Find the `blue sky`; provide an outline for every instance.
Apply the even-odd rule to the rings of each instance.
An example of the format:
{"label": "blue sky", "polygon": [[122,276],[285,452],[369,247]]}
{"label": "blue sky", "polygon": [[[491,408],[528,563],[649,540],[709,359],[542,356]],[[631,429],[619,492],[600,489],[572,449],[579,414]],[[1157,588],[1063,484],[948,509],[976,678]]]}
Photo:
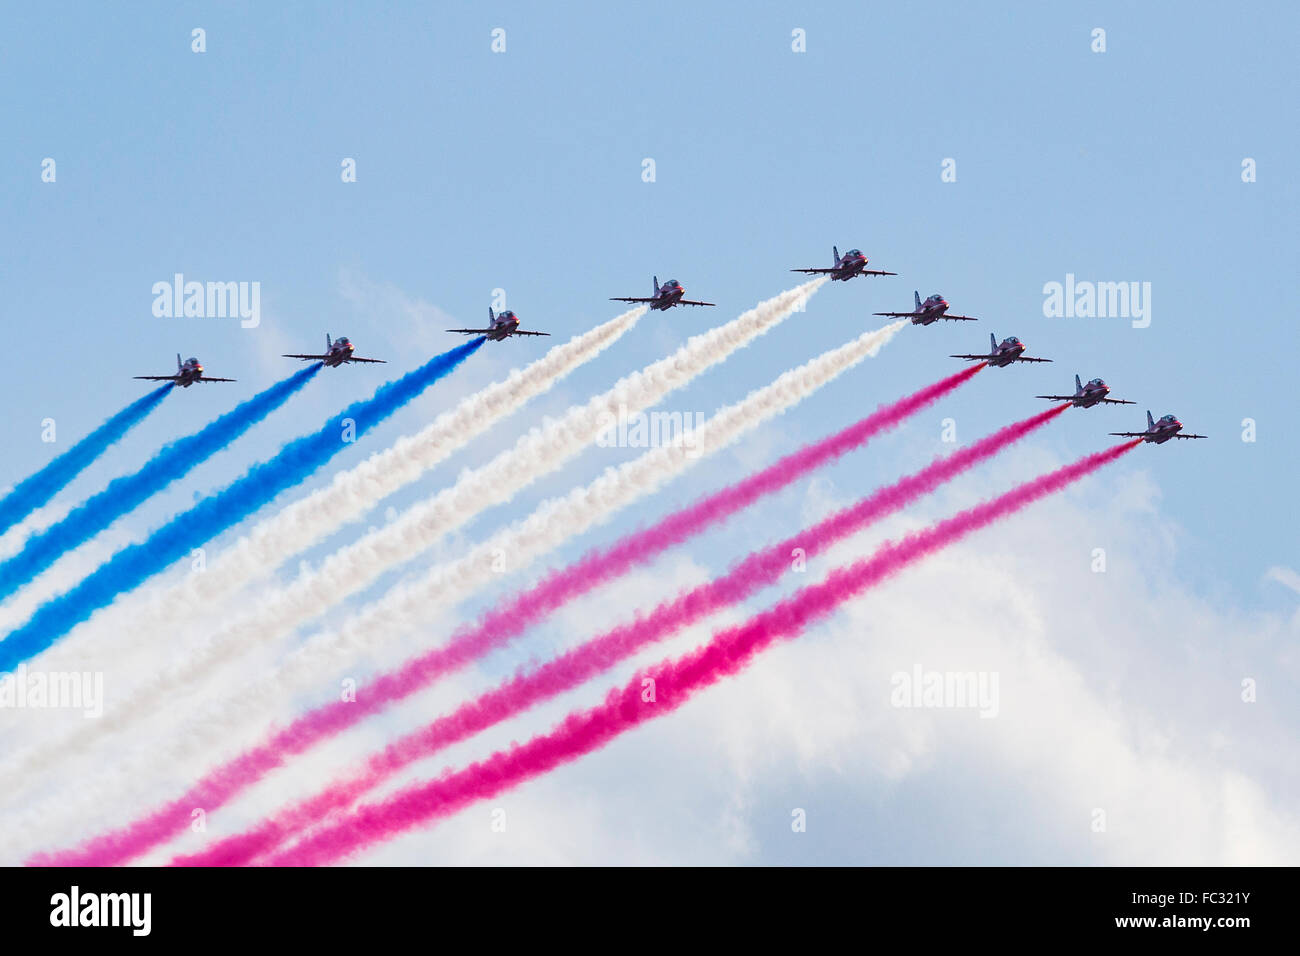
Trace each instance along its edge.
{"label": "blue sky", "polygon": [[[1145,583],[1169,580],[1227,621],[1289,618],[1297,596],[1267,572],[1296,565],[1294,381],[1298,342],[1289,305],[1296,247],[1295,58],[1267,54],[1300,26],[1293,4],[1057,4],[664,4],[409,4],[152,4],[126,15],[87,3],[9,7],[0,36],[1,177],[7,226],[0,234],[0,319],[8,339],[0,487],[15,483],[142,391],[131,375],[169,372],[178,351],[240,382],[179,392],[59,499],[74,502],[292,368],[278,353],[317,348],[328,331],[393,364],[325,371],[291,404],[131,517],[119,533],[135,537],[396,373],[456,343],[442,328],[480,321],[497,288],[528,325],[565,337],[615,314],[609,295],[646,295],[654,272],[720,307],[652,315],[602,357],[452,462],[446,477],[504,447],[524,429],[797,281],[787,269],[828,264],[831,246],[856,247],[899,277],[835,283],[779,328],[668,400],[667,409],[707,413],[878,322],[871,312],[910,308],[912,291],[945,293],[954,309],[983,321],[905,330],[880,356],[568,551],[572,554],[660,513],[957,367],[947,354],[983,349],[989,332],[1019,336],[1057,364],[988,371],[901,433],[825,472],[826,500],[851,497],[937,454],[943,418],[969,439],[1041,407],[1032,397],[1099,375],[1138,406],[1075,411],[1033,439],[1035,464],[1070,459],[1168,411],[1211,440],[1142,448],[1091,481],[1089,507],[1150,492],[1151,511],[1123,511],[1177,545],[1115,560]],[[341,468],[359,460],[544,347],[521,339],[487,347],[467,367],[336,460]],[[261,282],[262,325],[243,330],[235,319],[153,317],[151,286],[180,272],[190,279]],[[1082,280],[1150,282],[1151,326],[1134,329],[1126,318],[1045,318],[1043,285],[1070,274]],[[465,530],[471,540],[633,453],[601,448]],[[747,516],[690,550],[689,560],[716,570],[769,536],[768,512]],[[448,483],[435,476],[384,504],[399,507]],[[58,422],[60,443],[39,441],[44,418]],[[357,183],[340,182],[342,159],[356,159]],[[206,53],[190,51],[192,28],[206,30]],[[56,159],[57,182],[41,182],[43,158]],[[801,489],[771,507],[807,507]],[[1106,52],[1090,50],[1095,27],[1106,29]],[[1257,182],[1241,181],[1244,158],[1257,162]],[[956,160],[956,182],[940,181],[944,159]],[[806,52],[791,51],[793,29],[806,30]],[[1257,422],[1257,441],[1240,440],[1245,418]],[[1104,659],[1078,663],[1101,682]],[[506,52],[490,50],[496,27],[505,29]],[[1019,559],[1048,562],[1055,544]],[[644,159],[655,160],[655,182],[641,180]],[[1168,648],[1156,617],[1151,649]]]}

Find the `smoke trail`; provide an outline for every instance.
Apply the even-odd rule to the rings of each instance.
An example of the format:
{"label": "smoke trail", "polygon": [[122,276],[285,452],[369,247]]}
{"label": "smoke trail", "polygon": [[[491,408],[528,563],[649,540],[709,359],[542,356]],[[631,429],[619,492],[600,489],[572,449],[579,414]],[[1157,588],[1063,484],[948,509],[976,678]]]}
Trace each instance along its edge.
{"label": "smoke trail", "polygon": [[[18,554],[0,564],[0,598],[6,597],[47,569],[62,555],[86,542],[124,515],[227,446],[282,405],[317,373],[321,366],[317,363],[302,370],[233,408],[193,434],[169,443],[136,472],[116,478],[104,489],[68,513],[64,518],[30,538]],[[153,394],[164,394],[175,386],[169,384]]]}
{"label": "smoke trail", "polygon": [[336,475],[332,484],[291,505],[262,523],[228,550],[202,575],[191,576],[165,603],[175,598],[180,607],[193,607],[195,602],[227,599],[260,574],[267,574],[292,555],[312,546],[346,522],[360,518],[373,504],[412,482],[533,399],[543,395],[575,369],[599,355],[634,326],[647,310],[638,306],[551,349],[548,353],[522,370],[514,369],[507,377],[464,399],[455,409],[444,413],[415,435],[406,436],[349,471]]}
{"label": "smoke trail", "polygon": [[[737,563],[726,575],[698,586],[536,668],[523,672],[421,729],[385,747],[354,774],[316,796],[271,817],[248,833],[231,837],[198,854],[172,861],[189,865],[241,865],[272,848],[291,833],[320,822],[327,814],[346,809],[353,801],[406,766],[583,683],[654,642],[661,641],[725,607],[734,605],[777,581],[788,569],[792,549],[802,548],[811,559],[888,514],[898,510],[1050,422],[1069,406],[1061,405],[1004,428],[880,490],[782,542],[765,547]],[[111,865],[121,860],[71,854],[53,860],[62,865]],[[189,807],[213,805],[189,799],[172,809],[173,830],[189,822]],[[369,699],[373,692],[367,687],[359,695]]]}
{"label": "smoke trail", "polygon": [[350,470],[336,474],[330,483],[268,517],[210,561],[204,573],[188,575],[153,597],[147,608],[117,607],[113,614],[132,613],[132,627],[119,629],[110,647],[102,647],[101,634],[80,632],[62,645],[61,652],[76,655],[73,670],[95,670],[94,660],[118,660],[154,645],[205,608],[224,606],[249,584],[271,573],[288,558],[316,544],[337,528],[360,518],[378,501],[411,483],[535,397],[544,394],[576,368],[600,354],[634,326],[647,310],[638,306],[549,350],[540,360],[471,395],[413,435],[403,437]]}
{"label": "smoke trail", "polygon": [[[445,673],[502,644],[566,602],[703,531],[763,497],[790,485],[798,478],[856,448],[969,380],[982,366],[975,365],[890,404],[842,431],[793,453],[757,473],[620,540],[609,549],[598,549],[561,571],[554,572],[498,610],[491,611],[471,628],[462,628],[449,643],[372,682],[346,708],[327,705],[299,718],[265,743],[212,771],[178,800],[124,830],[92,840],[86,851],[74,851],[67,859],[94,858],[98,865],[112,865],[139,854],[187,823],[192,806],[215,809],[290,757],[419,690]],[[331,640],[341,649],[354,650],[392,624],[389,613],[398,603],[427,620],[430,602],[472,585],[496,547],[512,554],[536,551],[541,534],[579,530],[590,521],[581,512],[549,504],[517,527],[538,526],[538,532],[497,536],[466,559],[430,576],[423,590],[406,590],[400,602],[388,596],[350,621]],[[197,719],[178,739],[187,752],[219,747],[231,737],[235,724],[264,709],[269,690],[251,685],[237,699],[224,701],[221,714]],[[760,408],[762,396],[786,393],[794,381],[810,382],[812,370],[842,367],[846,351],[870,351],[864,340],[893,333],[902,323],[869,334],[790,373],[728,410]],[[290,657],[274,680],[277,694],[319,681],[319,676],[302,677],[307,666],[301,654]],[[616,482],[608,476],[567,497],[569,502],[615,502]],[[664,449],[658,449],[623,467],[623,477],[652,473],[655,461],[665,461]],[[150,762],[170,767],[188,755],[174,749],[164,754],[152,749]],[[703,428],[728,419],[745,420],[746,416],[720,413]],[[612,490],[601,494],[592,490],[604,485]],[[1043,421],[1059,412],[1050,409]]]}
{"label": "smoke trail", "polygon": [[[188,757],[230,747],[243,728],[250,744],[261,720],[288,694],[315,689],[354,654],[382,641],[393,629],[427,622],[432,603],[458,600],[481,584],[496,554],[509,553],[515,570],[671,479],[701,458],[725,446],[744,432],[786,409],[881,348],[905,323],[894,323],[857,339],[780,376],[775,382],[750,394],[744,401],[725,408],[681,442],[653,449],[616,469],[610,469],[590,485],[541,506],[529,517],[474,548],[465,558],[437,568],[417,583],[396,588],[349,619],[339,629],[314,636],[258,681],[243,683],[237,697],[226,699],[177,728],[174,719],[163,714],[157,734],[144,730],[144,736],[173,735],[171,747],[152,747],[137,773],[119,764],[117,772],[138,786],[145,775],[165,774]],[[121,730],[125,717],[141,716],[157,701],[138,698],[107,715],[77,737],[77,748],[92,747],[104,732]],[[208,679],[215,664],[192,656],[182,666],[190,680]],[[185,700],[187,711],[194,711],[195,690],[172,683],[169,687],[174,700]],[[84,787],[70,798],[81,803],[99,798]],[[750,499],[770,489],[751,486]],[[738,497],[732,511],[744,504]]]}
{"label": "smoke trail", "polygon": [[58,521],[72,509],[68,505],[46,505],[35,510],[0,535],[0,560],[5,560],[19,552],[29,537]]}
{"label": "smoke trail", "polygon": [[[692,338],[673,354],[619,380],[610,390],[534,429],[482,467],[464,472],[453,486],[411,507],[395,520],[334,553],[314,572],[306,573],[287,586],[272,590],[257,606],[210,636],[182,663],[152,680],[146,689],[96,722],[93,734],[82,733],[67,740],[68,747],[82,751],[91,740],[135,718],[158,697],[202,679],[222,661],[291,631],[373,583],[387,570],[411,558],[488,507],[509,500],[517,491],[569,461],[607,429],[610,417],[647,408],[769,330],[800,307],[826,280],[819,277],[767,300],[732,321]],[[44,746],[30,752],[29,761],[48,764],[60,751]]]}
{"label": "smoke trail", "polygon": [[823,277],[804,283],[763,302],[732,321],[690,339],[673,354],[619,380],[610,390],[531,431],[486,465],[463,473],[455,485],[408,509],[401,517],[333,554],[315,573],[306,573],[290,585],[271,592],[252,612],[234,620],[196,647],[188,660],[153,678],[143,692],[103,716],[96,724],[51,746],[33,746],[14,761],[20,769],[10,775],[16,786],[4,795],[11,800],[43,770],[74,752],[84,752],[91,742],[149,710],[148,700],[206,678],[208,669],[305,622],[372,583],[384,571],[409,558],[491,505],[508,500],[520,489],[568,461],[608,429],[610,417],[646,409],[780,323],[808,300],[827,280]]}
{"label": "smoke trail", "polygon": [[493,505],[503,503],[532,482],[562,466],[607,430],[609,417],[644,410],[759,337],[803,305],[826,280],[820,277],[765,301],[727,324],[693,337],[674,354],[620,380],[613,388],[521,437],[512,449],[502,452],[486,465],[464,472],[454,486],[410,507],[393,522],[372,532],[327,558],[318,570],[271,594],[249,615],[216,637],[218,644],[229,645],[233,654],[265,641],[268,637],[287,633],[320,615],[323,611],[370,585],[383,573],[414,557],[452,530]]}
{"label": "smoke trail", "polygon": [[[19,483],[0,502],[0,535],[47,503],[104,452],[117,442],[135,425],[144,419],[169,393],[173,386],[169,383],[141,397],[111,417],[71,448]],[[5,592],[0,586],[0,596]]]}
{"label": "smoke trail", "polygon": [[[73,589],[41,606],[23,626],[10,633],[0,644],[0,672],[44,649],[95,611],[110,604],[117,595],[135,587],[189,553],[190,549],[231,527],[326,462],[347,444],[341,437],[347,427],[358,438],[458,366],[486,340],[480,337],[434,358],[420,368],[380,387],[370,399],[355,402],[314,434],[293,440],[272,458],[252,467],[240,478],[159,528],[144,542],[120,550]],[[299,376],[310,374],[318,365],[300,371]]]}
{"label": "smoke trail", "polygon": [[[624,687],[612,689],[600,706],[572,714],[550,732],[434,780],[406,788],[382,802],[363,805],[340,822],[328,824],[267,861],[273,865],[320,865],[343,858],[430,820],[445,818],[471,802],[498,794],[601,747],[626,730],[675,710],[698,692],[744,668],[754,656],[779,638],[792,639],[810,624],[832,613],[840,604],[934,552],[1090,474],[1140,444],[1137,439],[1088,456],[927,528],[886,544],[868,558],[833,571],[826,580],[803,589],[741,625],[720,631],[710,643],[673,661],[667,661],[639,673]],[[643,700],[643,679],[654,680],[655,702],[648,706]]]}

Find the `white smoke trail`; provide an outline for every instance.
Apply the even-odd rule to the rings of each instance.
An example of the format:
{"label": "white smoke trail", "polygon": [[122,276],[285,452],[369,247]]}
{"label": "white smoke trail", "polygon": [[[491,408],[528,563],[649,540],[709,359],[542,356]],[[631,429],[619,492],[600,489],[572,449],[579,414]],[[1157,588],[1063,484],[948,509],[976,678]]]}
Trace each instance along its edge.
{"label": "white smoke trail", "polygon": [[[64,591],[98,564],[85,568],[86,560],[73,560],[60,563],[14,593],[0,598],[0,635],[6,634],[29,618],[35,609],[51,597]],[[38,509],[0,535],[0,562],[19,553],[32,536],[43,531],[66,516],[72,506],[68,504],[48,504]],[[96,560],[103,560],[97,552],[92,556]]]}
{"label": "white smoke trail", "polygon": [[413,435],[403,437],[350,470],[336,474],[333,481],[264,520],[217,557],[202,573],[189,573],[175,583],[123,604],[107,628],[82,628],[41,657],[41,666],[54,670],[100,670],[142,650],[152,654],[175,633],[188,631],[196,619],[205,619],[204,607],[224,606],[246,586],[274,572],[288,558],[315,545],[344,524],[362,518],[375,503],[416,480],[503,419],[549,389],[582,364],[594,358],[634,326],[647,310],[638,306],[550,350],[544,357],[471,395]]}
{"label": "white smoke trail", "polygon": [[[71,505],[59,504],[48,504],[34,511],[21,521],[0,535],[0,560],[4,560],[18,553],[32,535],[47,528],[64,517],[70,509]],[[13,488],[0,492],[0,500]]]}
{"label": "white smoke trail", "polygon": [[332,606],[367,587],[387,571],[419,553],[487,507],[509,500],[517,491],[569,461],[606,429],[610,415],[644,410],[775,326],[804,304],[827,280],[819,277],[765,301],[730,322],[692,338],[674,354],[620,380],[611,389],[521,437],[515,446],[481,467],[464,472],[455,485],[411,507],[392,522],[331,555],[317,571],[305,573],[288,586],[275,589],[251,611],[222,628],[178,663],[145,683],[131,698],[105,712],[93,725],[50,745],[31,747],[7,761],[6,776],[16,784],[3,795],[11,806],[52,764],[61,763],[157,708],[173,695],[182,694],[229,661],[316,618]]}
{"label": "white smoke trail", "polygon": [[[900,321],[863,335],[792,370],[733,405],[725,407],[679,442],[659,447],[604,473],[588,485],[540,505],[530,516],[501,531],[459,559],[435,568],[417,581],[400,584],[334,629],[319,633],[284,658],[275,670],[242,687],[234,698],[210,699],[195,713],[193,693],[186,696],[184,719],[171,708],[157,714],[138,735],[150,745],[112,762],[111,777],[97,770],[76,790],[37,809],[29,820],[4,828],[13,833],[39,833],[47,845],[53,820],[83,819],[95,806],[145,799],[165,789],[180,767],[188,779],[202,771],[200,765],[219,761],[257,742],[285,698],[301,691],[317,691],[358,653],[377,647],[395,631],[415,630],[427,625],[430,615],[462,598],[491,577],[496,554],[510,554],[513,573],[663,485],[702,458],[731,444],[747,431],[780,414],[882,348],[908,322]],[[129,793],[115,792],[114,786],[125,786]]]}

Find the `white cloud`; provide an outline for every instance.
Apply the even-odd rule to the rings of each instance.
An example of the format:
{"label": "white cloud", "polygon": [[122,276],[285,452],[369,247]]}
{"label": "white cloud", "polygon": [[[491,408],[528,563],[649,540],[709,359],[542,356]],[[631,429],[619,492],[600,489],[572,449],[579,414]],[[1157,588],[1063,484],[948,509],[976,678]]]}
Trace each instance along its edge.
{"label": "white cloud", "polygon": [[[364,863],[556,864],[913,863],[1294,864],[1300,857],[1300,831],[1292,809],[1297,788],[1296,713],[1283,689],[1296,683],[1295,624],[1193,592],[1175,575],[1187,531],[1159,511],[1160,491],[1137,459],[1128,459],[1080,485],[933,557],[866,595],[796,640],[774,647],[743,673],[712,688],[677,712],[623,736],[605,749],[433,827],[418,830],[358,857]],[[228,809],[221,825],[235,829],[296,795],[305,795],[388,739],[492,684],[506,670],[591,636],[596,628],[725,569],[705,540],[576,603],[507,652],[369,723],[269,779]],[[697,645],[724,622],[739,620],[777,599],[769,593],[636,658],[605,677],[411,769],[395,786],[465,762],[548,728],[573,708],[590,705],[637,667]],[[828,568],[865,554],[883,537],[933,520],[1060,463],[1040,448],[1024,447],[826,555],[781,588],[781,594],[820,578]],[[890,705],[890,674],[913,668],[999,673],[999,716],[982,720],[974,710],[899,709]],[[794,508],[741,517],[758,545],[818,518],[851,496],[824,477],[805,484]],[[791,810],[808,813],[808,833],[791,832]],[[507,832],[493,832],[490,814],[498,806],[507,812]],[[1258,702],[1242,701],[1243,679],[1257,681]],[[1106,572],[1093,572],[1094,547],[1106,548]],[[1105,832],[1092,830],[1096,810],[1105,811]]]}
{"label": "white cloud", "polygon": [[[1127,463],[932,558],[848,606],[827,624],[764,655],[743,675],[714,688],[670,717],[635,731],[596,754],[495,801],[521,807],[530,832],[494,861],[607,863],[944,862],[1162,864],[1295,864],[1300,857],[1300,829],[1294,816],[1295,714],[1281,705],[1278,688],[1294,681],[1294,663],[1284,650],[1295,631],[1270,617],[1217,607],[1182,588],[1169,572],[1183,531],[1156,511],[1158,490],[1136,463]],[[996,719],[982,720],[974,711],[897,709],[889,705],[889,674],[919,662],[927,668],[998,671],[1002,711]],[[367,853],[365,862],[480,861],[488,836],[462,822],[474,811]],[[1023,451],[894,522],[892,531],[1007,487],[1006,472],[1029,473],[1051,464],[1040,451]],[[511,740],[544,728],[559,716],[548,710],[511,726]],[[1271,691],[1254,704],[1241,701],[1240,679],[1253,673]],[[1089,570],[1093,541],[1105,541],[1111,561],[1105,574]],[[790,834],[789,813],[796,805],[809,810],[809,834]],[[626,616],[625,595],[603,614],[587,610],[597,621]],[[837,549],[836,562],[865,552],[865,539]],[[799,839],[817,843],[818,857],[804,856]],[[1092,831],[1096,809],[1105,811],[1105,832]],[[592,703],[612,680],[580,694]],[[808,497],[827,497],[825,485],[814,483]],[[909,835],[900,845],[887,838],[891,830]]]}

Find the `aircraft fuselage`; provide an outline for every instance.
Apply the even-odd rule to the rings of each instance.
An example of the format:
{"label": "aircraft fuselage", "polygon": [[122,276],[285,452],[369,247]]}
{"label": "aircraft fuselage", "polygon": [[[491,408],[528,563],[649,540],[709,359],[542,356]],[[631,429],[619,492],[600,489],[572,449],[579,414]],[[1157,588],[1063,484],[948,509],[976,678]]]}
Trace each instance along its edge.
{"label": "aircraft fuselage", "polygon": [[919,311],[911,320],[914,325],[926,326],[941,319],[949,308],[949,304],[942,300],[935,302],[928,299],[921,307]]}
{"label": "aircraft fuselage", "polygon": [[679,286],[674,288],[663,288],[650,307],[653,310],[665,311],[674,306],[682,299],[685,293],[685,289]]}
{"label": "aircraft fuselage", "polygon": [[1183,427],[1181,422],[1165,423],[1158,422],[1151,431],[1147,435],[1143,437],[1143,441],[1149,443],[1161,444],[1174,438]]}
{"label": "aircraft fuselage", "polygon": [[839,263],[832,275],[832,281],[846,281],[860,274],[866,266],[868,261],[865,256],[857,256],[851,258],[847,257]]}
{"label": "aircraft fuselage", "polygon": [[187,364],[178,371],[175,379],[176,385],[183,388],[187,388],[198,381],[202,376],[204,368],[200,365],[189,365]]}
{"label": "aircraft fuselage", "polygon": [[1110,390],[1108,385],[1084,385],[1082,391],[1072,399],[1073,406],[1081,408],[1091,408],[1106,398]]}
{"label": "aircraft fuselage", "polygon": [[1022,343],[1013,345],[1000,345],[987,361],[992,367],[1005,367],[1013,364],[1026,348]]}
{"label": "aircraft fuselage", "polygon": [[350,342],[346,345],[340,345],[336,344],[330,348],[323,360],[323,364],[327,367],[337,367],[347,362],[351,357],[354,347]]}

